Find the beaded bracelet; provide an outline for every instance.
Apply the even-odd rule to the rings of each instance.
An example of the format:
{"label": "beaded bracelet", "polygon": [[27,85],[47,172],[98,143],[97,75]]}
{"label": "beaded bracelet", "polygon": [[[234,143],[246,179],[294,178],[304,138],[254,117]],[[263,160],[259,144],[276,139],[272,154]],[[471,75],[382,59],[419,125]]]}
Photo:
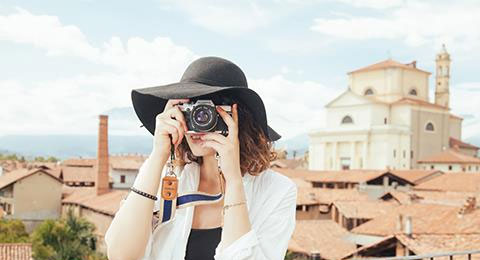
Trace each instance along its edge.
{"label": "beaded bracelet", "polygon": [[130,190],[142,196],[146,197],[155,201],[157,200],[157,197],[153,195],[147,193],[136,189],[137,188],[131,187]]}

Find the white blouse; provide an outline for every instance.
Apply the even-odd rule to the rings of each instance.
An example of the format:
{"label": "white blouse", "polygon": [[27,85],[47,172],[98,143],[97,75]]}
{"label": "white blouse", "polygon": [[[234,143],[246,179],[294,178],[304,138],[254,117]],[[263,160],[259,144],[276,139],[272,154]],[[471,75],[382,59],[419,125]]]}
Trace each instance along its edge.
{"label": "white blouse", "polygon": [[[247,173],[243,176],[243,181],[249,217],[252,229],[225,248],[219,243],[215,251],[214,260],[242,260],[246,259],[265,260],[283,260],[291,237],[295,227],[295,220],[297,188],[294,182],[287,177],[278,173],[271,169],[267,169],[258,176],[253,176]],[[149,240],[142,260],[184,260],[188,239],[192,225],[194,206],[176,209],[175,216],[170,220],[159,224],[149,236]],[[179,182],[178,193],[180,195],[189,191],[198,191],[200,168],[198,164],[193,162],[185,165],[178,175]],[[156,200],[154,210],[159,210],[160,200]],[[144,162],[139,171],[143,171],[146,164]],[[165,176],[165,170],[161,175]]]}

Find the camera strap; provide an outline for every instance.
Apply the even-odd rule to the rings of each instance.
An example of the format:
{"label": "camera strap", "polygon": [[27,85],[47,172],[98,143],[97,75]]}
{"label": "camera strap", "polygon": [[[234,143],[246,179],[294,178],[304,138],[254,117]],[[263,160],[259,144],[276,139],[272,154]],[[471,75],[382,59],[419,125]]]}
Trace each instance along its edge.
{"label": "camera strap", "polygon": [[220,193],[216,194],[212,194],[198,191],[191,191],[178,195],[178,182],[177,175],[174,168],[180,166],[180,161],[175,158],[175,149],[173,143],[171,143],[171,148],[170,161],[167,162],[167,174],[162,178],[161,195],[159,198],[160,202],[159,210],[153,213],[152,226],[152,232],[160,224],[168,221],[174,218],[176,209],[205,204],[212,204],[222,200],[224,195],[223,183],[224,181],[223,175],[220,168],[220,159],[218,153],[216,153],[216,158],[218,163],[219,173]]}

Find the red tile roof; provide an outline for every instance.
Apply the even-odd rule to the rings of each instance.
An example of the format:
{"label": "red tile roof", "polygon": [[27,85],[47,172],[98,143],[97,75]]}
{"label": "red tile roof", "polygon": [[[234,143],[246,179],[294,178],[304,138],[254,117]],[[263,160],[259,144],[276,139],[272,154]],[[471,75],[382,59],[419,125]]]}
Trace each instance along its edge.
{"label": "red tile roof", "polygon": [[427,101],[415,98],[405,97],[391,103],[392,104],[409,104],[422,106],[427,107],[439,108],[444,110],[448,110],[448,108],[434,103],[431,103]]}
{"label": "red tile roof", "polygon": [[395,61],[391,59],[388,59],[383,61],[361,68],[347,73],[347,74],[351,74],[353,73],[369,71],[385,69],[390,68],[399,68],[416,71],[428,74],[432,74],[431,73],[423,70],[421,70],[411,65],[403,64],[399,62]]}
{"label": "red tile roof", "polygon": [[337,259],[356,248],[355,244],[342,238],[348,235],[348,231],[344,229],[332,220],[297,220],[296,223],[295,230],[289,243],[288,250],[309,255],[314,252],[319,252],[323,259]]}
{"label": "red tile roof", "polygon": [[[480,249],[480,234],[444,234],[440,235],[436,234],[413,234],[410,236],[403,234],[397,234],[396,237],[400,242],[412,251],[417,255],[429,254],[443,252],[453,251],[476,250]],[[474,257],[471,259],[480,259],[480,255],[471,255]]]}
{"label": "red tile roof", "polygon": [[420,183],[426,179],[427,177],[431,177],[435,175],[440,175],[444,173],[438,170],[426,170],[414,169],[412,170],[389,170],[389,172],[412,183],[416,184]]}
{"label": "red tile roof", "polygon": [[29,169],[25,168],[21,168],[4,174],[0,177],[0,189],[1,189],[14,183],[20,180],[37,173],[38,172],[42,172],[56,180],[60,182],[62,182],[63,181],[53,175],[47,170],[42,169],[38,168]]}
{"label": "red tile roof", "polygon": [[303,169],[297,169],[275,168],[275,170],[284,175],[291,178],[301,178],[307,181],[314,182],[325,182],[348,183],[357,183],[366,182],[377,177],[381,175],[386,172],[383,170],[350,170],[328,171],[307,170]]}
{"label": "red tile roof", "polygon": [[415,190],[427,190],[446,191],[469,192],[480,192],[480,174],[476,173],[445,173],[445,174],[424,182],[418,185],[413,188]]}
{"label": "red tile roof", "polygon": [[451,137],[449,139],[449,145],[452,149],[453,148],[456,146],[460,147],[458,148],[468,149],[479,150],[480,148],[474,145],[464,142],[461,140]]}
{"label": "red tile roof", "polygon": [[106,193],[101,195],[97,195],[96,192],[95,187],[81,187],[75,188],[72,193],[62,200],[62,204],[71,204],[81,206],[107,215],[112,216],[118,211],[120,205],[120,201],[128,194],[128,190],[111,190]]}
{"label": "red tile roof", "polygon": [[480,164],[480,158],[470,156],[462,153],[454,149],[447,149],[439,153],[429,156],[418,161],[418,163],[449,163],[470,164]]}
{"label": "red tile roof", "polygon": [[339,210],[339,212],[347,218],[368,219],[372,219],[378,216],[388,213],[399,205],[397,203],[380,201],[374,200],[369,201],[365,200],[366,201],[336,201],[332,204]]}
{"label": "red tile roof", "polygon": [[0,259],[5,260],[32,260],[32,247],[31,243],[0,243]]}
{"label": "red tile roof", "polygon": [[389,213],[375,218],[351,230],[352,233],[382,236],[386,236],[401,232],[398,222],[400,213],[404,216],[411,216],[412,220],[412,233],[417,234],[480,234],[480,210],[475,210],[472,212],[460,215],[459,212],[462,207],[454,206],[450,206],[434,204],[414,203],[407,205],[401,205],[395,208]]}
{"label": "red tile roof", "polygon": [[365,201],[370,199],[366,193],[362,193],[355,189],[338,189],[316,188],[309,188],[299,187],[297,191],[297,205],[313,205],[324,204],[329,205],[336,201]]}

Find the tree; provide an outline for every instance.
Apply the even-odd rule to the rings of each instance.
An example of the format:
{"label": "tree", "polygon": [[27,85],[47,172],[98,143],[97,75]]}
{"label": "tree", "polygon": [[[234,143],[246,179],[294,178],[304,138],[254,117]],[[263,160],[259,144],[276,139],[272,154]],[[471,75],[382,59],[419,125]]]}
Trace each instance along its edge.
{"label": "tree", "polygon": [[94,234],[95,228],[93,224],[82,218],[75,216],[71,210],[69,210],[66,217],[59,220],[46,220],[38,226],[32,234],[33,252],[34,259],[45,260],[62,260],[93,259],[99,259],[98,255],[95,251],[96,238]]}
{"label": "tree", "polygon": [[25,229],[25,226],[22,221],[18,220],[14,220],[0,219],[0,243],[19,243],[28,242],[29,240],[29,236]]}

